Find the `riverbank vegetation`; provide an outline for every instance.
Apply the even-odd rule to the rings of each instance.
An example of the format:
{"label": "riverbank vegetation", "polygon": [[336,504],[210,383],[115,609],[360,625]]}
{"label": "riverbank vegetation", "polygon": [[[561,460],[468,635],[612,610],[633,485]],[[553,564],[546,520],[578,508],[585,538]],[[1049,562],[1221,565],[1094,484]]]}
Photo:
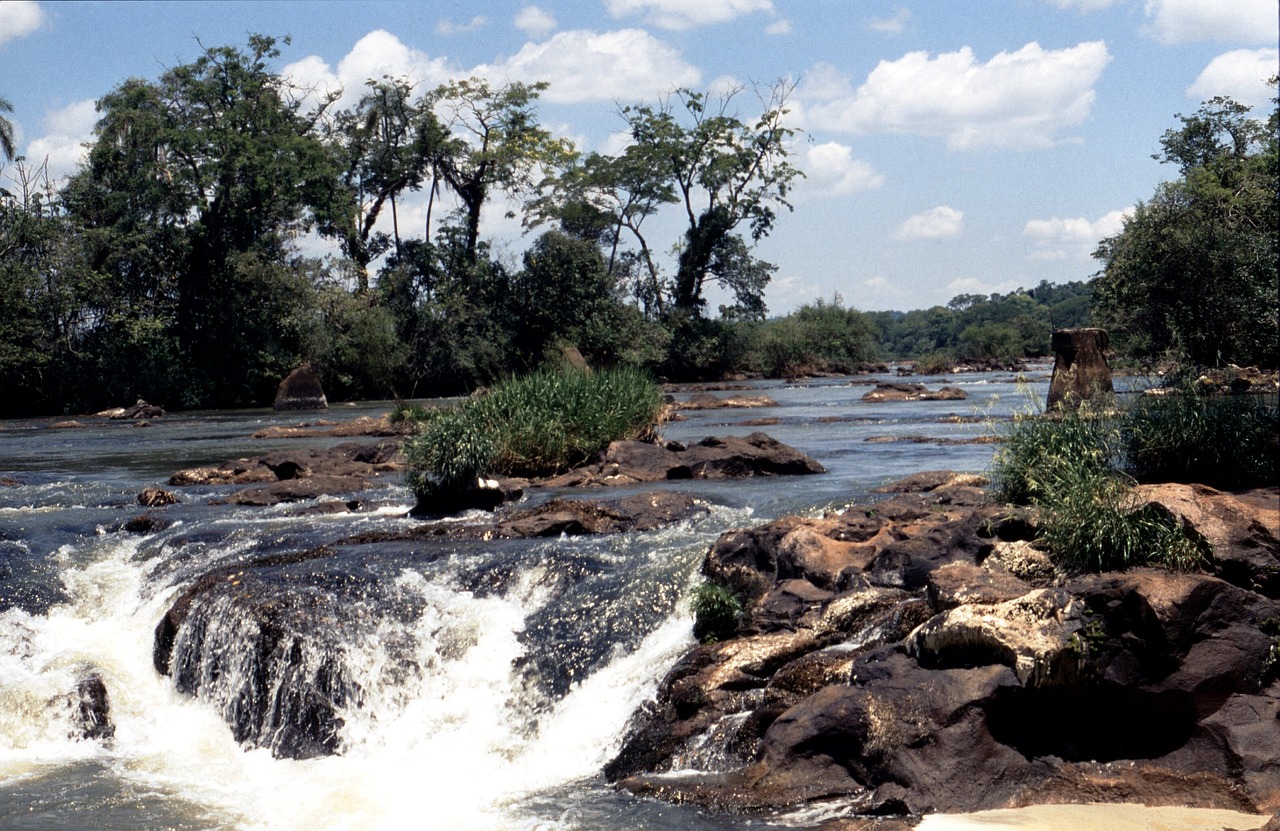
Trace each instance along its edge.
{"label": "riverbank vegetation", "polygon": [[[0,400],[0,416],[87,412],[144,398],[172,409],[261,405],[272,400],[276,383],[302,361],[318,369],[330,400],[424,397],[462,393],[557,361],[564,345],[576,345],[592,366],[632,366],[669,380],[852,372],[870,362],[907,359],[941,371],[967,359],[1004,362],[1048,355],[1051,330],[1105,323],[1122,349],[1149,362],[1179,356],[1202,362],[1276,364],[1276,116],[1264,128],[1237,103],[1216,99],[1164,136],[1165,160],[1178,164],[1182,178],[1165,186],[1098,249],[1103,271],[1093,280],[990,295],[960,295],[944,306],[904,312],[862,312],[839,296],[815,299],[783,317],[770,318],[763,297],[776,268],[754,252],[786,212],[800,171],[792,162],[786,81],[718,95],[678,89],[658,103],[624,103],[619,111],[632,141],[615,155],[583,154],[540,123],[536,107],[546,85],[462,79],[421,91],[398,79],[373,79],[355,106],[337,111],[337,96],[294,88],[271,68],[279,53],[273,38],[253,35],[245,48],[215,47],[151,80],[129,79],[98,100],[100,118],[83,167],[65,182],[53,181],[39,163],[18,158],[4,169],[0,215],[0,384],[19,393]],[[523,254],[496,250],[481,232],[499,199],[516,208],[532,238]],[[401,203],[413,190],[429,194],[425,221],[409,222]],[[652,216],[681,217],[675,239],[659,239]],[[710,289],[724,302],[710,309]]]}
{"label": "riverbank vegetation", "polygon": [[1039,536],[1060,568],[1073,572],[1121,569],[1137,565],[1156,565],[1173,570],[1194,569],[1206,554],[1204,541],[1190,537],[1168,512],[1144,502],[1133,487],[1138,483],[1193,482],[1221,488],[1250,487],[1276,483],[1280,442],[1280,408],[1257,397],[1203,394],[1188,383],[1175,383],[1157,390],[1160,395],[1142,395],[1126,410],[1091,407],[1087,401],[1074,410],[1024,414],[1009,424],[993,463],[993,495],[1006,503],[1038,506],[1042,511]]}

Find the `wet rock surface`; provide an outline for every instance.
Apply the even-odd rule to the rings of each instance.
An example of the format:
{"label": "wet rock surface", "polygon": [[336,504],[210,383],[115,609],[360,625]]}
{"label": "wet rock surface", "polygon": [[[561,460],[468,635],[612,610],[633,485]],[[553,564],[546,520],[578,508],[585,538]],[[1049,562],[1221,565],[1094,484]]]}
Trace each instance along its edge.
{"label": "wet rock surface", "polygon": [[631,441],[614,442],[586,464],[560,476],[538,482],[543,487],[585,487],[627,485],[684,479],[723,479],[756,476],[824,474],[825,468],[814,459],[760,432],[754,432],[744,437],[709,437],[688,447],[675,443],[664,445]]}
{"label": "wet rock surface", "polygon": [[605,769],[606,777],[634,793],[739,812],[839,797],[866,814],[909,816],[938,811],[970,811],[1045,802],[1126,802],[1223,808],[1258,813],[1280,811],[1280,605],[1257,568],[1225,568],[1237,548],[1257,559],[1272,545],[1266,510],[1280,498],[1276,488],[1232,495],[1199,488],[1179,493],[1188,530],[1219,542],[1212,573],[1175,574],[1149,569],[1074,577],[1058,574],[1033,544],[1035,513],[991,505],[972,483],[938,471],[913,477],[886,500],[813,519],[792,517],[724,534],[705,556],[704,575],[736,592],[745,608],[733,637],[695,647],[666,675],[654,699],[635,712],[620,751]]}
{"label": "wet rock surface", "polygon": [[357,493],[368,488],[377,474],[402,470],[403,462],[399,441],[389,439],[372,443],[344,443],[331,447],[279,452],[247,459],[230,460],[216,467],[193,468],[174,473],[167,482],[172,486],[257,485],[237,492],[224,500],[233,504],[262,506],[334,495]]}

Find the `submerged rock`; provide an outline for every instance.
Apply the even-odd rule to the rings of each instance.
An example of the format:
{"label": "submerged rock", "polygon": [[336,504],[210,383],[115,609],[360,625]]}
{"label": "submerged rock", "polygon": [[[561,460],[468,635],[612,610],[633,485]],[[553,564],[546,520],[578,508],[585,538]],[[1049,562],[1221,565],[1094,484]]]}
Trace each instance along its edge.
{"label": "submerged rock", "polygon": [[[634,714],[618,754],[605,768],[606,777],[634,793],[725,810],[756,810],[839,797],[870,814],[907,816],[936,811],[970,811],[1051,801],[1129,801],[1274,813],[1280,804],[1280,602],[1258,590],[1265,582],[1234,585],[1211,574],[1174,574],[1148,569],[1064,579],[1032,546],[1036,514],[987,504],[969,485],[935,473],[899,487],[906,493],[816,519],[792,517],[724,534],[707,555],[703,573],[733,590],[746,606],[734,637],[693,648],[665,677],[655,697]],[[1189,504],[1179,510],[1191,530],[1238,547],[1250,513],[1228,514],[1220,495],[1198,490],[1188,496],[1208,519],[1194,519]]]}
{"label": "submerged rock", "polygon": [[866,402],[964,400],[969,396],[963,389],[953,386],[945,386],[935,391],[929,390],[924,384],[893,382],[878,382],[876,387],[863,395],[862,400]]}

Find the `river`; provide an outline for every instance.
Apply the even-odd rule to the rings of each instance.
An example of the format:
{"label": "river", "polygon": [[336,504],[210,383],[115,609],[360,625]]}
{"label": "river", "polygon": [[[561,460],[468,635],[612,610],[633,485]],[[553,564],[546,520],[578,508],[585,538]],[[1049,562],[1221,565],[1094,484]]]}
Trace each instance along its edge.
{"label": "river", "polygon": [[[331,625],[311,646],[338,666],[345,692],[340,755],[291,761],[236,742],[226,720],[236,689],[213,686],[198,699],[181,693],[152,664],[154,628],[176,595],[204,572],[267,553],[301,551],[361,531],[405,528],[412,495],[394,475],[362,496],[368,509],[299,517],[299,504],[253,509],[209,504],[234,487],[186,488],[181,503],[158,510],[172,524],[150,534],[127,534],[122,524],[142,512],[135,495],[178,470],[332,439],[255,440],[250,434],[269,425],[294,425],[316,414],[279,414],[266,410],[168,414],[145,428],[88,418],[79,429],[51,429],[52,419],[0,424],[0,588],[0,829],[86,829],[428,829],[517,831],[805,827],[815,814],[729,818],[628,796],[606,785],[598,771],[615,749],[630,714],[692,641],[687,599],[705,549],[722,531],[792,513],[808,514],[870,498],[878,485],[926,468],[985,472],[994,445],[966,442],[1045,398],[1047,366],[1021,378],[1006,373],[958,375],[944,381],[967,390],[968,400],[871,404],[860,399],[870,387],[840,379],[754,383],[744,394],[772,396],[779,405],[762,409],[694,411],[662,428],[663,437],[682,441],[762,430],[822,461],[826,476],[675,484],[711,505],[709,514],[658,532],[517,543],[454,543],[426,550],[404,543],[355,547],[320,574],[300,571],[297,577],[343,586]],[[115,734],[105,742],[75,738],[70,693],[88,670],[101,676],[110,699]],[[385,403],[334,406],[327,419],[385,413]],[[233,652],[237,635],[229,625],[224,645]],[[923,378],[933,389],[945,379]]]}

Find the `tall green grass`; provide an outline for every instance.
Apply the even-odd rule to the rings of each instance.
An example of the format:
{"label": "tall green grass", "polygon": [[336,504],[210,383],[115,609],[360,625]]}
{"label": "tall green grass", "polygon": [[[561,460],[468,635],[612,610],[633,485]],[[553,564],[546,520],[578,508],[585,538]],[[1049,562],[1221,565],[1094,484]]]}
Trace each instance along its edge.
{"label": "tall green grass", "polygon": [[1202,543],[1187,536],[1174,519],[1156,507],[1142,504],[1132,489],[1133,480],[1119,468],[1123,461],[1121,419],[1116,413],[1100,412],[1084,406],[1075,411],[1048,415],[1023,415],[1015,419],[993,461],[993,493],[1003,501],[1042,507],[1039,533],[1057,566],[1069,572],[1117,570],[1140,565],[1156,565],[1177,571],[1197,567],[1205,554]]}
{"label": "tall green grass", "polygon": [[486,394],[466,401],[459,408],[434,415],[405,447],[410,469],[410,483],[420,498],[474,487],[477,478],[498,475],[534,477],[554,475],[577,466],[613,441],[651,438],[661,415],[662,397],[657,385],[642,371],[624,368],[587,373],[563,368],[541,370],[499,383]]}
{"label": "tall green grass", "polygon": [[1280,410],[1258,395],[1199,395],[1189,380],[1166,388],[1160,396],[1142,396],[1126,415],[1121,425],[1123,448],[1132,471],[1140,480],[1194,482],[1220,488],[1232,488],[1276,483],[1280,452]]}

